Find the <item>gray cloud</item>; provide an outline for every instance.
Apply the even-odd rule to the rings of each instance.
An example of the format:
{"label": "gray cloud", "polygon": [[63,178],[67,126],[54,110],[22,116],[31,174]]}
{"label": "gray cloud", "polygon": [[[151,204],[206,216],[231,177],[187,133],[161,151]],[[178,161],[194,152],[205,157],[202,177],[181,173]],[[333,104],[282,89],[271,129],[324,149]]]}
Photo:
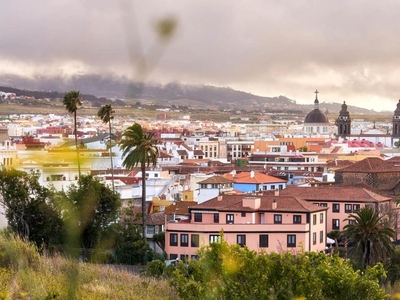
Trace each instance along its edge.
{"label": "gray cloud", "polygon": [[[149,0],[144,1],[70,0],[22,0],[2,2],[2,16],[0,20],[0,72],[33,75],[40,74],[111,73],[160,82],[179,81],[189,83],[202,83],[226,86],[268,96],[284,95],[306,104],[312,101],[315,87],[321,91],[320,98],[328,102],[340,102],[344,100],[349,104],[372,107],[380,100],[380,109],[394,110],[400,94],[398,90],[400,58],[400,18],[396,15],[400,8],[400,1],[388,0],[383,4],[376,1],[362,0],[315,1],[295,0],[290,1],[256,0],[248,1],[240,0],[198,1],[176,0],[163,1]],[[157,19],[173,16],[179,24],[174,38],[167,44],[160,43],[154,30]],[[150,68],[147,74],[139,73],[137,67],[144,55]]]}

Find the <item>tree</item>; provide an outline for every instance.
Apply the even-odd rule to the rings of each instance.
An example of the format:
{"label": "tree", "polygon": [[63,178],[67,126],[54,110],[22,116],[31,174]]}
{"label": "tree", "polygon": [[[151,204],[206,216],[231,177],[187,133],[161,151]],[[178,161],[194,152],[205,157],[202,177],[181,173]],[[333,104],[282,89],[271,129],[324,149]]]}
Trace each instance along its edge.
{"label": "tree", "polygon": [[111,104],[106,104],[100,108],[97,114],[105,124],[108,124],[109,128],[109,152],[111,165],[112,181],[112,186],[114,192],[115,190],[114,181],[114,177],[112,151],[112,128],[111,121],[113,118],[113,113],[115,113],[115,112],[112,108]]}
{"label": "tree", "polygon": [[75,144],[77,156],[78,172],[79,178],[81,173],[80,168],[80,162],[78,145],[77,138],[77,112],[78,106],[81,106],[82,95],[80,95],[79,91],[69,91],[69,92],[65,94],[63,99],[63,103],[65,106],[67,111],[71,114],[73,114],[74,120],[74,126]]}
{"label": "tree", "polygon": [[395,231],[384,224],[385,215],[382,215],[377,211],[370,207],[364,207],[354,214],[350,214],[348,218],[344,221],[354,221],[345,226],[343,233],[349,242],[349,256],[356,258],[358,265],[363,269],[367,266],[372,266],[379,262],[383,262],[393,253],[394,249],[392,242],[395,236]]}
{"label": "tree", "polygon": [[187,263],[180,262],[173,273],[170,282],[182,299],[198,299],[200,294],[202,299],[306,299],[310,300],[329,299],[387,299],[386,293],[378,284],[381,279],[385,277],[385,271],[382,264],[378,264],[372,267],[368,267],[363,273],[354,270],[349,260],[343,259],[336,255],[328,256],[323,253],[311,252],[300,252],[295,255],[291,252],[277,253],[256,252],[246,247],[242,248],[238,245],[230,245],[223,240],[199,249],[197,260],[192,260]]}
{"label": "tree", "polygon": [[0,172],[0,204],[4,207],[9,229],[23,239],[27,239],[35,243],[38,247],[56,245],[61,245],[63,241],[65,230],[61,217],[60,207],[55,204],[54,197],[54,191],[40,185],[38,181],[39,174],[35,173],[28,173],[11,169],[8,170],[3,168]]}
{"label": "tree", "polygon": [[339,252],[339,241],[341,241],[343,237],[343,233],[341,231],[337,230],[332,230],[331,232],[327,234],[329,238],[333,239],[335,242],[335,250],[338,254]]}
{"label": "tree", "polygon": [[[117,222],[121,205],[119,194],[114,192],[102,183],[91,176],[82,176],[78,181],[78,185],[71,185],[66,193],[63,195],[65,200],[65,219],[69,227],[69,234],[70,241],[78,241],[83,248],[91,248],[98,247],[105,236],[108,236],[108,232],[113,224]],[[60,192],[61,195],[65,192]]]}
{"label": "tree", "polygon": [[123,132],[121,140],[119,144],[124,153],[122,155],[124,158],[122,165],[130,170],[137,166],[140,166],[142,177],[142,195],[141,199],[142,213],[142,232],[144,239],[146,236],[146,218],[147,214],[146,207],[146,167],[153,166],[153,167],[157,165],[158,150],[157,145],[159,141],[153,138],[153,132],[144,132],[142,126],[136,122],[135,124],[129,127]]}

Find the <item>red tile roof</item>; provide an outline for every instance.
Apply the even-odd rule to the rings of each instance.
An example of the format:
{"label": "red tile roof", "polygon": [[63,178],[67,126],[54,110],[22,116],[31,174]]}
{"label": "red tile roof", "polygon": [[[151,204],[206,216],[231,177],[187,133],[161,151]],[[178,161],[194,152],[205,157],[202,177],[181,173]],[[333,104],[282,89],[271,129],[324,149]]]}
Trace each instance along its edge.
{"label": "red tile roof", "polygon": [[217,175],[216,175],[197,183],[202,184],[218,184],[233,183],[233,181],[223,176]]}
{"label": "red tile roof", "polygon": [[366,158],[361,161],[357,162],[354,164],[344,168],[335,171],[337,172],[356,173],[388,173],[399,172],[400,174],[400,167],[394,166],[394,164],[390,162],[382,160],[381,158],[375,157],[368,157],[370,158]]}
{"label": "red tile roof", "polygon": [[[306,201],[293,196],[289,196],[281,195],[277,196],[273,195],[255,195],[250,197],[260,198],[260,206],[257,210],[249,207],[244,207],[242,202],[243,198],[250,198],[249,194],[242,194],[240,195],[223,195],[220,201],[217,197],[207,201],[193,208],[195,210],[197,210],[235,211],[273,211],[280,212],[278,211],[293,212],[313,212],[326,210],[328,208],[315,205]],[[278,205],[274,210],[273,203],[274,199]]]}
{"label": "red tile roof", "polygon": [[165,208],[164,212],[168,215],[173,214],[181,215],[188,214],[189,214],[188,208],[197,206],[197,202],[189,201],[180,201]]}
{"label": "red tile roof", "polygon": [[[285,189],[279,191],[280,195],[288,195],[295,196],[301,199],[309,201],[336,202],[334,201],[343,202],[360,202],[371,203],[387,201],[391,200],[391,198],[380,195],[367,189],[363,187],[345,186],[338,186],[333,185],[333,186],[302,187],[297,187],[289,186]],[[265,192],[271,194],[274,192]]]}
{"label": "red tile roof", "polygon": [[[264,183],[262,184],[271,183],[283,183],[288,181],[262,173],[254,172],[242,172],[234,175],[230,174],[226,174],[225,176],[229,179],[236,183]],[[254,174],[254,177],[251,177],[252,174]]]}

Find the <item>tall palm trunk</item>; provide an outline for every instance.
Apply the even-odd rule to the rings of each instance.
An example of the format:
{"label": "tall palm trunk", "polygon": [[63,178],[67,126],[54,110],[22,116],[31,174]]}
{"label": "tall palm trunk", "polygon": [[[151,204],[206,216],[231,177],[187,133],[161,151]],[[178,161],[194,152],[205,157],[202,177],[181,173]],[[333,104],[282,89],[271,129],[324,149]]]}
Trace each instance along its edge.
{"label": "tall palm trunk", "polygon": [[[141,168],[142,176],[142,197],[141,201],[142,207],[142,234],[143,238],[147,245],[147,240],[146,236],[147,230],[147,225],[146,223],[147,219],[146,200],[146,177],[145,173],[146,171],[145,162],[142,162]],[[144,260],[143,262],[145,266],[147,263],[147,251],[144,256]]]}
{"label": "tall palm trunk", "polygon": [[111,126],[111,121],[109,121],[109,152],[111,163],[112,182],[112,186],[113,192],[115,192],[114,177],[113,161],[112,154],[112,146],[111,133],[112,135]]}
{"label": "tall palm trunk", "polygon": [[74,113],[74,126],[75,142],[77,158],[78,172],[78,177],[79,179],[81,175],[80,160],[79,153],[79,149],[77,139],[77,121],[76,110]]}

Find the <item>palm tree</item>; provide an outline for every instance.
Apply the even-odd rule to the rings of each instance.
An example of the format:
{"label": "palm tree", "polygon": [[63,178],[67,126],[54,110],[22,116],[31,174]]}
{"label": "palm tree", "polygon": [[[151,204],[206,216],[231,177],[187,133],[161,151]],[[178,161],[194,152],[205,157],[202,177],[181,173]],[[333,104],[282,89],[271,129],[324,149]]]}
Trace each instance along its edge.
{"label": "palm tree", "polygon": [[[153,138],[153,133],[149,132],[144,132],[142,126],[136,123],[129,127],[123,132],[121,141],[118,143],[123,151],[122,157],[125,157],[122,163],[123,166],[129,169],[132,169],[137,166],[140,166],[142,177],[142,196],[141,200],[142,210],[142,225],[143,223],[142,232],[143,238],[146,239],[146,198],[146,167],[153,166],[153,167],[157,165],[158,150],[157,145],[159,141]],[[145,262],[146,264],[146,257]]]}
{"label": "palm tree", "polygon": [[81,173],[80,169],[80,165],[79,152],[77,138],[77,127],[76,114],[78,107],[82,105],[81,101],[82,99],[82,95],[80,95],[79,91],[70,91],[65,94],[63,99],[63,103],[65,106],[67,111],[74,116],[74,127],[75,143],[77,156],[78,172],[78,173],[79,178]]}
{"label": "palm tree", "polygon": [[112,182],[113,193],[114,192],[115,192],[113,168],[112,147],[112,133],[111,128],[112,130],[111,120],[114,118],[113,115],[115,112],[112,108],[111,104],[106,104],[100,108],[97,114],[101,119],[104,123],[109,125],[109,152],[111,164]]}
{"label": "palm tree", "polygon": [[394,230],[384,225],[384,219],[385,215],[382,215],[377,211],[370,207],[365,207],[354,214],[350,214],[346,221],[352,220],[354,222],[347,224],[344,228],[344,236],[348,239],[349,243],[350,252],[354,252],[355,257],[359,257],[361,259],[360,263],[362,268],[376,264],[377,262],[384,261],[393,253],[394,249],[392,242],[395,236]]}

